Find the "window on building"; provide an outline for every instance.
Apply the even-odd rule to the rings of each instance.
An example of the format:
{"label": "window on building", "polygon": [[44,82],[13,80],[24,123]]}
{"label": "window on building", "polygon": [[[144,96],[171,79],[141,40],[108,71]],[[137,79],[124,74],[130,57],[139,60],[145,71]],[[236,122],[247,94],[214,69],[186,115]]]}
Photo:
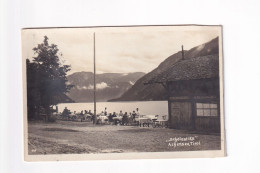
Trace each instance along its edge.
{"label": "window on building", "polygon": [[196,103],[197,116],[218,116],[218,109],[217,104],[209,103]]}

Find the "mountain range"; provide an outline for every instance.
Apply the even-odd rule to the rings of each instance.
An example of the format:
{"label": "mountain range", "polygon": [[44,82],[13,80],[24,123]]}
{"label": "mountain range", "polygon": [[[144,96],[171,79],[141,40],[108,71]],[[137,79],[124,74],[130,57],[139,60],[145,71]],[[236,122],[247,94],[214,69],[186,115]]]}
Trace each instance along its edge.
{"label": "mountain range", "polygon": [[[176,63],[182,59],[182,52],[180,51],[165,59],[159,66],[150,72],[146,74],[142,72],[128,73],[110,73],[96,74],[96,101],[142,101],[163,100],[167,100],[167,93],[164,87],[160,84],[143,85],[148,81],[162,72],[166,71]],[[93,102],[93,87],[94,89],[93,80],[94,74],[91,72],[77,72],[68,76],[68,83],[74,85],[74,88],[70,90],[67,96],[76,102]],[[184,50],[184,58],[187,59],[210,55],[219,54],[219,39],[218,37],[210,41],[201,45],[195,47],[189,50]]]}
{"label": "mountain range", "polygon": [[[111,99],[110,101],[137,101],[158,100],[167,100],[167,93],[163,86],[160,84],[144,85],[144,82],[145,83],[155,76],[168,69],[176,63],[182,59],[182,52],[180,51],[165,59],[159,66],[136,81],[135,84],[120,97],[115,99]],[[219,39],[217,36],[216,38],[208,42],[201,45],[195,47],[187,51],[186,49],[184,52],[184,58],[186,59],[193,58],[210,55],[217,54],[219,53]]]}
{"label": "mountain range", "polygon": [[[130,88],[131,88],[138,79],[142,77],[142,76],[146,74],[142,72],[137,72],[133,73],[110,73],[96,74],[96,100],[99,101],[107,101],[114,98],[118,98]],[[93,90],[94,88],[94,74],[91,72],[77,72],[72,74],[67,77],[68,81],[68,85],[69,84],[75,85],[74,86],[67,95],[70,98],[76,102],[93,102],[94,94]]]}

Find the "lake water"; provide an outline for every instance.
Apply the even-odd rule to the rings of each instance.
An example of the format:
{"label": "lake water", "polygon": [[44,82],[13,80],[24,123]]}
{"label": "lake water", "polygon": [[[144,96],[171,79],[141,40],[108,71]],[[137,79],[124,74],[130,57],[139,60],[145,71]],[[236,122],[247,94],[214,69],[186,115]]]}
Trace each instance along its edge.
{"label": "lake water", "polygon": [[[97,102],[96,105],[97,110],[97,114],[100,113],[105,110],[105,106],[107,108],[107,112],[109,113],[113,113],[114,112],[119,113],[121,109],[123,113],[126,112],[134,112],[132,111],[137,109],[135,108],[139,108],[139,113],[143,115],[168,115],[168,102],[166,101],[139,101],[135,102]],[[61,113],[66,106],[71,112],[77,111],[75,112],[79,112],[83,110],[91,110],[92,114],[94,111],[94,103],[61,103],[63,104],[58,104],[58,111]]]}

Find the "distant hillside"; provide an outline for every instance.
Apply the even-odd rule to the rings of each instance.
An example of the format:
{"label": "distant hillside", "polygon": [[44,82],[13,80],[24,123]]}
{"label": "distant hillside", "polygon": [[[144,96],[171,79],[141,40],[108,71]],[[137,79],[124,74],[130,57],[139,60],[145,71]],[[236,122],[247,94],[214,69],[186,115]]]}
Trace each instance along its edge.
{"label": "distant hillside", "polygon": [[[145,73],[140,72],[137,72],[133,73],[112,73],[96,74],[96,90],[97,88],[96,97],[97,101],[106,101],[114,98],[118,98],[119,97],[129,89],[138,79],[142,77]],[[74,100],[76,102],[93,102],[93,87],[94,89],[93,80],[94,74],[91,72],[77,72],[68,76],[68,83],[76,86],[72,89],[71,89],[67,96]]]}
{"label": "distant hillside", "polygon": [[73,100],[65,94],[61,94],[63,95],[60,95],[58,99],[60,99],[60,101],[58,102],[65,103],[72,103],[76,102]]}
{"label": "distant hillside", "polygon": [[[148,73],[141,78],[128,90],[120,97],[116,99],[110,100],[113,101],[131,101],[158,100],[167,100],[167,94],[165,89],[159,84],[148,85],[144,85],[144,83],[148,81],[155,76],[162,72],[166,70],[181,59],[182,57],[181,51],[172,55],[165,60],[156,68],[152,71]],[[219,39],[218,37],[206,43],[193,48],[187,51],[184,51],[185,59],[193,58],[197,57],[202,56],[217,54],[219,53]]]}

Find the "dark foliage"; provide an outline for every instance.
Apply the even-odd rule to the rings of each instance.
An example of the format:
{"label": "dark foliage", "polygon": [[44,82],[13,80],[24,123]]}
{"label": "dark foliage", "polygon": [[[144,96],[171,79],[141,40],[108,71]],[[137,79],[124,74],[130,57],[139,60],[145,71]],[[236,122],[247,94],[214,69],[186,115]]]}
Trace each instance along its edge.
{"label": "dark foliage", "polygon": [[34,118],[39,118],[39,114],[46,114],[48,118],[51,113],[50,107],[59,103],[63,102],[64,94],[68,92],[73,86],[67,84],[67,80],[66,73],[70,70],[70,66],[61,64],[59,56],[62,56],[62,54],[58,54],[59,50],[57,45],[53,44],[49,45],[47,36],[45,36],[43,43],[37,45],[37,47],[33,48],[36,56],[33,58],[32,62],[28,59],[26,60],[27,76],[27,95],[28,117],[29,119]]}

